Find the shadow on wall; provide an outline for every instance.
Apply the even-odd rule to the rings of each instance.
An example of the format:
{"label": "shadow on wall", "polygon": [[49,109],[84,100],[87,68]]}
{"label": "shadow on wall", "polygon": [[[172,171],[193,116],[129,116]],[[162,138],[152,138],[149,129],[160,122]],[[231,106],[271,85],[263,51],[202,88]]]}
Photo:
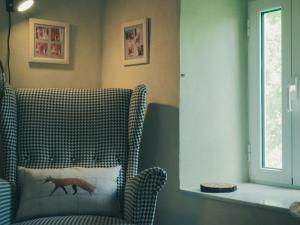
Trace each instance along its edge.
{"label": "shadow on wall", "polygon": [[[158,200],[158,204],[155,218],[156,224],[160,224],[163,220],[168,222],[165,224],[196,224],[197,216],[192,214],[194,212],[188,212],[181,207],[178,207],[178,203],[183,203],[184,201],[183,195],[179,191],[179,109],[172,106],[154,103],[148,104],[144,125],[140,156],[140,170],[141,170],[155,166],[159,166],[165,169],[168,174],[168,180],[166,185],[162,192],[159,195]],[[176,216],[169,217],[169,215],[173,215],[176,214]],[[175,204],[170,204],[172,202]]]}
{"label": "shadow on wall", "polygon": [[178,108],[171,106],[154,103],[148,105],[146,114],[145,118],[144,127],[141,146],[140,161],[141,169],[143,169],[155,166],[164,166],[168,173],[168,180],[173,182],[173,184],[179,185],[178,177],[179,171],[178,162],[179,130],[179,112]]}

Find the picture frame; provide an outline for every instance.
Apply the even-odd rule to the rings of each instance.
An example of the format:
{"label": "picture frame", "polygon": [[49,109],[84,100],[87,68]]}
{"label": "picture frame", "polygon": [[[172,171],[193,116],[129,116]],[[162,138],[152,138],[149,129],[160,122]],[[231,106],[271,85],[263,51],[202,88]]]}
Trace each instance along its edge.
{"label": "picture frame", "polygon": [[31,18],[29,21],[29,62],[42,63],[65,64],[69,64],[69,50],[70,26],[68,23],[55,21]]}
{"label": "picture frame", "polygon": [[134,65],[145,64],[149,63],[149,19],[144,18],[138,20],[127,22],[122,24],[122,33],[121,37],[122,37],[123,60],[123,65],[126,66]]}

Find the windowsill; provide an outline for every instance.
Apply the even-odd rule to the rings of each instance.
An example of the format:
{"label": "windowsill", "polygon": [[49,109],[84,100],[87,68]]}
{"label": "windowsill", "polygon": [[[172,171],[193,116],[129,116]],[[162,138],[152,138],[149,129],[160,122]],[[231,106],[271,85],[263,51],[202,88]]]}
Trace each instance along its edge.
{"label": "windowsill", "polygon": [[237,187],[237,191],[230,193],[205,193],[200,191],[200,188],[194,187],[189,188],[185,187],[181,188],[182,191],[204,197],[208,198],[227,202],[231,202],[253,206],[268,209],[275,210],[283,212],[289,212],[289,207],[292,203],[296,201],[300,201],[300,190],[289,189],[287,188],[269,186],[249,183],[240,183]]}

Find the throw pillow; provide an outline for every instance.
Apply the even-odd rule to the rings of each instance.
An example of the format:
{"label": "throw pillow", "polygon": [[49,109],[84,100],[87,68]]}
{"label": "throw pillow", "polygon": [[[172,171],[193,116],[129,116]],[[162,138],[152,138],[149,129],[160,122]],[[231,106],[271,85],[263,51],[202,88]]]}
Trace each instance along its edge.
{"label": "throw pillow", "polygon": [[53,169],[30,169],[22,167],[18,167],[18,176],[20,195],[20,199],[19,208],[17,212],[16,220],[20,221],[33,218],[51,216],[84,215],[118,216],[120,213],[120,204],[117,197],[117,179],[120,173],[121,166],[109,168],[75,168]]}

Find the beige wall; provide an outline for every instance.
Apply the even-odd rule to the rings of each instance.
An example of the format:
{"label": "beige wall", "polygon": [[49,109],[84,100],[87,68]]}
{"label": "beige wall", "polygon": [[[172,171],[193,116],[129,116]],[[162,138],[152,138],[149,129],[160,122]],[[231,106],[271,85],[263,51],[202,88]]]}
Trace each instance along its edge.
{"label": "beige wall", "polygon": [[[145,83],[149,89],[149,102],[162,103],[167,105],[178,106],[178,93],[179,49],[179,0],[138,0],[109,0],[104,2],[104,15],[103,52],[102,83],[103,87],[126,87],[133,88],[138,84]],[[151,36],[150,59],[150,64],[145,65],[124,67],[122,64],[121,37],[121,24],[127,21],[139,19],[146,17],[151,17]]]}
{"label": "beige wall", "polygon": [[[99,87],[101,78],[101,54],[102,0],[78,0],[74,1],[66,0],[43,0],[41,1],[36,1],[35,7],[28,12],[22,13],[13,13],[13,23],[11,41],[11,79],[13,87],[78,87],[82,88],[87,87]],[[28,17],[63,21],[71,23],[70,60],[70,65],[41,64],[29,64],[28,61]],[[7,16],[4,10],[5,7],[4,0],[0,0],[0,43],[1,59],[5,62],[6,48],[7,20]]]}

